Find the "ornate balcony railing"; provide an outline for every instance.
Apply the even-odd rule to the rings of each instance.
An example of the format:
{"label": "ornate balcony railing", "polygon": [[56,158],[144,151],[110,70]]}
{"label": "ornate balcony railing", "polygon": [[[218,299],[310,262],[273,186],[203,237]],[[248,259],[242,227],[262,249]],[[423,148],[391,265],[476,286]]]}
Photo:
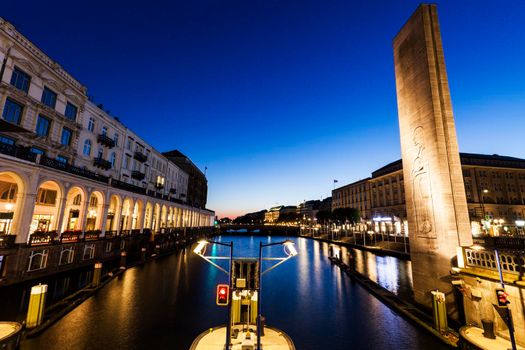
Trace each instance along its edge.
{"label": "ornate balcony railing", "polygon": [[111,169],[112,165],[111,162],[99,157],[95,158],[94,159],[94,166],[107,170]]}
{"label": "ornate balcony railing", "polygon": [[115,147],[115,141],[107,136],[103,134],[99,134],[97,138],[98,143],[99,143],[108,147],[108,148],[112,148]]}
{"label": "ornate balcony railing", "polygon": [[134,158],[140,162],[144,163],[145,162],[147,161],[147,155],[139,151],[135,151],[134,154]]}
{"label": "ornate balcony railing", "polygon": [[[494,251],[490,250],[480,250],[465,248],[465,255],[467,266],[492,270],[497,271],[496,255]],[[525,259],[523,255],[518,252],[504,252],[499,254],[502,271],[506,273],[519,274],[525,271]]]}
{"label": "ornate balcony railing", "polygon": [[491,249],[508,250],[513,251],[518,250],[525,251],[525,236],[499,236],[495,237],[489,236],[479,237],[474,238],[475,243],[482,246],[486,247],[487,249]]}
{"label": "ornate balcony railing", "polygon": [[145,178],[145,174],[139,171],[135,170],[134,169],[131,173],[131,177],[139,181],[144,179]]}
{"label": "ornate balcony railing", "polygon": [[16,235],[2,234],[0,234],[0,249],[4,249],[11,248],[15,246],[15,243]]}
{"label": "ornate balcony railing", "polygon": [[108,183],[108,177],[101,175],[95,173],[88,170],[57,161],[56,159],[49,158],[45,156],[41,156],[40,160],[40,164],[44,166],[65,171],[72,174],[87,178],[104,183]]}
{"label": "ornate balcony railing", "polygon": [[131,184],[114,179],[112,179],[111,182],[112,187],[113,187],[140,194],[146,194],[146,189],[141,187],[136,186]]}
{"label": "ornate balcony railing", "polygon": [[177,192],[176,188],[170,188],[169,193],[172,194],[176,194]]}
{"label": "ornate balcony railing", "polygon": [[101,231],[99,230],[93,230],[91,231],[86,231],[84,235],[84,240],[86,241],[95,240],[99,239]]}
{"label": "ornate balcony railing", "polygon": [[3,143],[0,143],[0,153],[16,157],[17,158],[25,160],[32,162],[35,162],[36,158],[36,154],[30,151],[30,149],[26,147],[11,145]]}

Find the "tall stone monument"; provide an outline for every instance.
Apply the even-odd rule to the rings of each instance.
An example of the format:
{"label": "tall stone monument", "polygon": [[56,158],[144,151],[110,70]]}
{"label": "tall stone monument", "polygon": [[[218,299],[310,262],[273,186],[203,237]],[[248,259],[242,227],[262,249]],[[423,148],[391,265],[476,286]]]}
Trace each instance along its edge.
{"label": "tall stone monument", "polygon": [[454,316],[453,287],[450,282],[450,271],[455,262],[459,246],[472,246],[472,239],[453,114],[437,14],[436,6],[423,4],[419,6],[395,38],[393,42],[402,160],[410,243],[414,294],[416,301],[427,306],[431,305],[431,291],[438,289],[447,294],[447,302],[450,316]]}

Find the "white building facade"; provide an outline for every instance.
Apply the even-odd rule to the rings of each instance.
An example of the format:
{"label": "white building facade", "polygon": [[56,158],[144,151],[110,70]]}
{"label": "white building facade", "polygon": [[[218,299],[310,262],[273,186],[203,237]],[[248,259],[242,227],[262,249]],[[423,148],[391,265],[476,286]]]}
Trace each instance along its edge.
{"label": "white building facade", "polygon": [[184,195],[187,191],[188,175],[116,119],[87,99],[86,88],[22,35],[9,23],[0,18],[0,117],[11,126],[23,128],[25,132],[10,133],[0,129],[0,235],[16,235],[16,243],[25,244],[38,239],[38,235],[53,233],[57,238],[66,233],[75,232],[83,236],[87,233],[95,233],[101,236],[116,235],[133,230],[140,232],[147,229],[155,233],[163,228],[182,227],[208,227],[213,225],[214,213],[209,210],[191,207],[184,202]]}

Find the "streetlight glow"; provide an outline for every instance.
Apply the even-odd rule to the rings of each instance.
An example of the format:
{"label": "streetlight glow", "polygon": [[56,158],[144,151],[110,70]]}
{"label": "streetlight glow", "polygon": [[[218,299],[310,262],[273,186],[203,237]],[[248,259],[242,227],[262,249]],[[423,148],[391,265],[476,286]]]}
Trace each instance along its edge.
{"label": "streetlight glow", "polygon": [[201,240],[193,251],[195,254],[203,256],[202,255],[204,254],[206,247],[208,244],[208,242],[204,240]]}
{"label": "streetlight glow", "polygon": [[294,242],[290,241],[287,241],[283,243],[283,244],[285,251],[286,254],[290,257],[292,257],[298,255],[298,253],[294,245]]}

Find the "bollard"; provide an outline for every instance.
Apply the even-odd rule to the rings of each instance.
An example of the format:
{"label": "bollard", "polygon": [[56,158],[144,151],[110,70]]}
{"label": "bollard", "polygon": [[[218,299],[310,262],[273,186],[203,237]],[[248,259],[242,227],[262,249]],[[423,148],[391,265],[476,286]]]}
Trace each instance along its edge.
{"label": "bollard", "polygon": [[102,271],[102,264],[101,262],[97,262],[94,266],[94,272],[93,276],[92,285],[94,287],[98,287],[100,283]]}
{"label": "bollard", "polygon": [[30,297],[28,310],[26,320],[26,328],[33,328],[39,326],[42,322],[44,314],[45,306],[45,302],[47,291],[48,285],[39,284],[31,288],[31,292]]}
{"label": "bollard", "polygon": [[126,251],[122,251],[121,254],[120,263],[120,267],[118,267],[122,270],[126,269],[126,261],[127,255]]}
{"label": "bollard", "polygon": [[144,246],[142,249],[141,247],[141,259],[142,261],[146,261],[147,255],[147,250]]}
{"label": "bollard", "polygon": [[447,316],[446,305],[445,294],[437,290],[431,292],[433,301],[433,310],[434,328],[439,332],[443,334],[447,333],[448,329]]}

